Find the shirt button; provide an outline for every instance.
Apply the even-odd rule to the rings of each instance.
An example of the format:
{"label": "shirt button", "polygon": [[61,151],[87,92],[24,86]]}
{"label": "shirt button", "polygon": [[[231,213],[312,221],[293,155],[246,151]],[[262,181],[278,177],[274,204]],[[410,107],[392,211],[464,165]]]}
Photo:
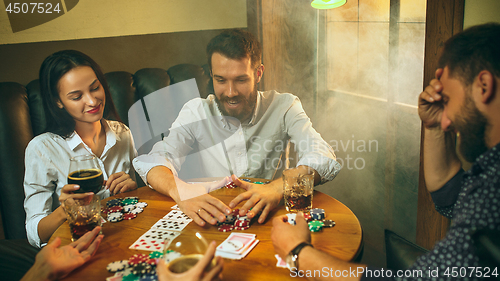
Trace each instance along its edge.
{"label": "shirt button", "polygon": [[241,156],[243,154],[240,152],[238,152],[238,155]]}
{"label": "shirt button", "polygon": [[240,131],[239,134],[240,135],[244,134]]}

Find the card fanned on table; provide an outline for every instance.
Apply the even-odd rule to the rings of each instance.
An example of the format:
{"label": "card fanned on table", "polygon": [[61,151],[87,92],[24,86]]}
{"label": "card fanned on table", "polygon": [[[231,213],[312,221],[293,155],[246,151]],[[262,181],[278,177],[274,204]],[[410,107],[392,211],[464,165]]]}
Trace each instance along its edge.
{"label": "card fanned on table", "polygon": [[173,239],[180,235],[182,230],[193,220],[181,211],[174,209],[157,222],[146,232],[129,247],[130,249],[152,251],[162,251],[164,247],[164,240],[167,238]]}

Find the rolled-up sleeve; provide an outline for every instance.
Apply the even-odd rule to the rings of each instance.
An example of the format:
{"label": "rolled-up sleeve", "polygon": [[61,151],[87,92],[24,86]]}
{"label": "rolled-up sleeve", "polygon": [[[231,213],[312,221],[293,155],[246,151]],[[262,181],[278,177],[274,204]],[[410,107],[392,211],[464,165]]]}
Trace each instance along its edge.
{"label": "rolled-up sleeve", "polygon": [[57,172],[51,160],[46,158],[40,152],[43,148],[30,142],[26,150],[25,157],[26,169],[24,181],[24,185],[25,197],[24,206],[26,213],[26,226],[27,236],[30,244],[39,248],[43,246],[38,233],[38,225],[41,220],[52,212],[53,200],[53,195],[56,191],[57,185]]}
{"label": "rolled-up sleeve", "polygon": [[332,148],[312,126],[312,124],[302,107],[300,102],[297,97],[284,116],[287,132],[299,153],[299,160],[297,165],[306,165],[316,170],[321,177],[321,183],[333,180],[340,171],[341,165],[336,160],[336,156]]}

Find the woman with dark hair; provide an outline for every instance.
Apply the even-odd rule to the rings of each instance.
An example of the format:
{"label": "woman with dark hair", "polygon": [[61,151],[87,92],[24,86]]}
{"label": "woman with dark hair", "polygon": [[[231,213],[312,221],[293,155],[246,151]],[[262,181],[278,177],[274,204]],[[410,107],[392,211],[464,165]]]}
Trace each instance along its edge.
{"label": "woman with dark hair", "polygon": [[79,51],[67,50],[55,53],[45,59],[41,67],[39,77],[44,110],[47,123],[46,132],[36,137],[28,144],[25,154],[26,169],[24,183],[25,195],[26,227],[28,239],[33,246],[40,247],[46,243],[54,232],[67,218],[60,204],[70,197],[77,198],[93,195],[93,193],[74,193],[80,186],[67,183],[70,158],[81,155],[94,155],[104,176],[106,188],[97,193],[102,199],[114,194],[137,188],[134,171],[130,161],[137,155],[130,130],[122,122],[106,120],[106,118],[118,119],[105,78],[99,66],[89,57]]}

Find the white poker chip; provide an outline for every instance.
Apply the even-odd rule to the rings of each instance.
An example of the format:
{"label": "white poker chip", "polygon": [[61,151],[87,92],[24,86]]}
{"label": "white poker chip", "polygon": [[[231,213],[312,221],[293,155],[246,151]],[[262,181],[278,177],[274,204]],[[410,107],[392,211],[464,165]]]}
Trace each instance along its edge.
{"label": "white poker chip", "polygon": [[106,268],[109,272],[116,272],[121,271],[128,267],[128,260],[122,260],[120,261],[115,261],[108,264]]}
{"label": "white poker chip", "polygon": [[116,212],[112,213],[109,213],[107,217],[108,221],[113,222],[118,222],[122,220],[123,220],[123,214],[120,212]]}
{"label": "white poker chip", "polygon": [[136,207],[136,208],[130,211],[130,213],[136,214],[136,215],[143,212],[143,209],[139,207]]}
{"label": "white poker chip", "polygon": [[126,205],[124,206],[123,207],[124,212],[128,213],[129,212],[130,212],[137,207],[134,205]]}
{"label": "white poker chip", "polygon": [[135,206],[140,208],[144,208],[149,205],[145,202],[139,202],[135,204]]}
{"label": "white poker chip", "polygon": [[182,256],[179,252],[178,252],[172,251],[174,252],[171,252],[164,254],[163,259],[164,257],[165,262],[168,263]]}

